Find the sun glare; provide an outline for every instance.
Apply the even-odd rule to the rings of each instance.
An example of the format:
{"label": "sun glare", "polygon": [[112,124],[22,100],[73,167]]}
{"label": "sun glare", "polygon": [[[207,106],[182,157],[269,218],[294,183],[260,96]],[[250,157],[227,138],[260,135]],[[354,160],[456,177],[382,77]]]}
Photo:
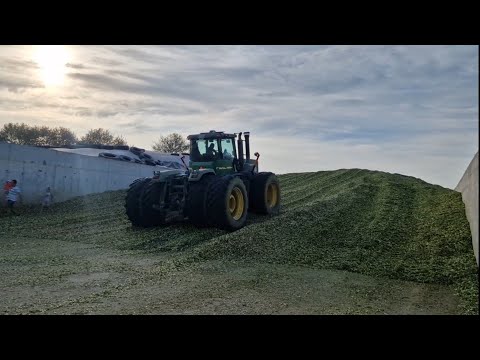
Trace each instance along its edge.
{"label": "sun glare", "polygon": [[46,87],[61,85],[64,81],[66,70],[66,65],[69,59],[69,54],[67,48],[62,45],[41,45],[35,47],[34,54],[34,61],[40,66],[40,75]]}

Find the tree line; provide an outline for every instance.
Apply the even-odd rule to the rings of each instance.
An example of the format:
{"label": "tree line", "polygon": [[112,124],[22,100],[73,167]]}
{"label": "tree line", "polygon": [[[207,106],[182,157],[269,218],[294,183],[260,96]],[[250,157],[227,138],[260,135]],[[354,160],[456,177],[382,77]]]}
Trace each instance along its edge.
{"label": "tree line", "polygon": [[[116,136],[107,129],[99,128],[95,129],[91,129],[83,136],[79,138],[74,132],[67,128],[63,127],[31,126],[26,124],[10,123],[6,123],[0,131],[0,141],[21,145],[42,146],[61,147],[71,145],[104,144],[102,145],[128,145],[126,140],[121,136]],[[166,136],[160,136],[159,139],[152,144],[152,149],[156,151],[168,153],[174,152],[179,153],[189,150],[189,144],[183,136],[177,133],[172,133]]]}

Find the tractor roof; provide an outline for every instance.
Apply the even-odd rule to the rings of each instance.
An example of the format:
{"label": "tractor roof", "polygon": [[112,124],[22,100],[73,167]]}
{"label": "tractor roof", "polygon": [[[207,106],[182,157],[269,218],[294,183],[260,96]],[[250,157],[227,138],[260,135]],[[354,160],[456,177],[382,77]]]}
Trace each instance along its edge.
{"label": "tractor roof", "polygon": [[231,134],[225,133],[222,131],[218,132],[214,130],[211,130],[210,132],[190,135],[186,138],[190,140],[207,139],[230,138],[235,138],[236,134]]}

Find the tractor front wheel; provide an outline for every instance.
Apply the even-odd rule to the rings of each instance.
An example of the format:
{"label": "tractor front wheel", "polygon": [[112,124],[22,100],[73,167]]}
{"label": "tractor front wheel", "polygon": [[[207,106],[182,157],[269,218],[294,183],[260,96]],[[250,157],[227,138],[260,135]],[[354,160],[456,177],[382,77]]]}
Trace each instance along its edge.
{"label": "tractor front wheel", "polygon": [[140,200],[140,226],[145,227],[149,227],[163,225],[165,224],[166,214],[166,210],[158,208],[160,204],[160,200],[163,192],[166,185],[165,182],[160,182],[152,180],[144,186],[141,193]]}
{"label": "tractor front wheel", "polygon": [[141,226],[140,215],[140,197],[142,193],[144,187],[150,180],[150,178],[139,178],[131,183],[127,192],[125,203],[126,214],[129,219],[134,226]]}
{"label": "tractor front wheel", "polygon": [[154,205],[158,204],[159,202],[163,184],[151,181],[151,178],[142,178],[134,181],[128,188],[125,202],[126,214],[133,226],[147,227],[164,224],[165,216],[160,210],[154,208]]}
{"label": "tractor front wheel", "polygon": [[207,208],[206,201],[209,184],[211,183],[214,178],[214,175],[207,174],[202,177],[198,182],[189,182],[189,192],[187,197],[186,212],[189,219],[195,226],[200,227],[204,227],[209,226],[210,222],[207,215]]}

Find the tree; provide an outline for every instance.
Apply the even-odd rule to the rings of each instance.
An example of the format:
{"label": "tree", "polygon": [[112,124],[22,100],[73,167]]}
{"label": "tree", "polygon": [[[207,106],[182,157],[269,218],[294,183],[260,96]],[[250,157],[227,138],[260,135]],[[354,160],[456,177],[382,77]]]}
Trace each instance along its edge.
{"label": "tree", "polygon": [[115,137],[115,139],[113,141],[112,145],[127,145],[127,141],[123,138],[124,137],[120,135],[120,136]]}
{"label": "tree", "polygon": [[11,143],[22,145],[41,146],[63,146],[76,143],[77,139],[73,132],[66,128],[61,127],[55,128],[50,128],[46,126],[30,126],[24,123],[20,124],[9,123],[4,125],[0,132],[0,141],[5,141]]}
{"label": "tree", "polygon": [[166,136],[160,136],[159,140],[155,142],[152,146],[153,150],[165,153],[179,153],[187,151],[189,148],[189,144],[185,138],[181,135],[177,133],[173,133]]}
{"label": "tree", "polygon": [[34,127],[24,124],[18,124],[8,123],[3,126],[2,130],[0,130],[0,141],[4,141],[10,143],[18,144],[23,145],[36,145],[37,139],[39,136],[39,131]]}
{"label": "tree", "polygon": [[101,128],[96,129],[92,129],[88,131],[86,135],[81,138],[79,144],[93,144],[114,145],[127,145],[126,140],[121,136],[113,137],[115,136],[109,132],[111,131]]}
{"label": "tree", "polygon": [[48,145],[53,146],[60,147],[77,143],[77,138],[75,134],[70,130],[66,128],[62,127],[58,127],[50,130],[47,136],[47,141]]}

